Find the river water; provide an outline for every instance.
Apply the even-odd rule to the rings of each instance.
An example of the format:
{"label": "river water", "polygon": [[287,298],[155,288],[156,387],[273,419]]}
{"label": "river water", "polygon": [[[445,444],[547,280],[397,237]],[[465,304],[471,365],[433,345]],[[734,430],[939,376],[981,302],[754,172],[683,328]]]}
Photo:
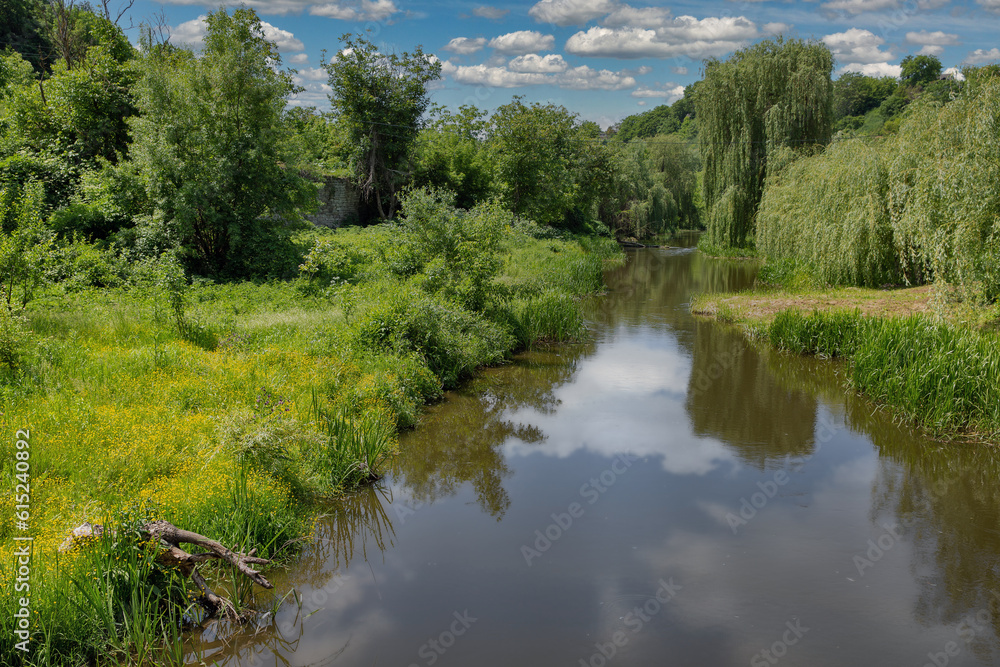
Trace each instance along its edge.
{"label": "river water", "polygon": [[352,496],[319,524],[316,540],[287,572],[273,573],[279,592],[294,586],[300,597],[252,629],[210,625],[192,648],[206,665],[476,665],[481,666],[726,665],[997,665],[1000,622],[1000,458],[991,447],[938,443],[893,422],[893,418],[845,390],[837,363],[788,356],[750,343],[739,331],[689,315],[691,294],[749,288],[755,268],[745,263],[708,259],[691,249],[629,250],[627,265],[608,274],[608,292],[588,304],[590,343],[525,354],[510,365],[490,370],[428,411],[418,430],[403,435],[396,467],[380,487]]}

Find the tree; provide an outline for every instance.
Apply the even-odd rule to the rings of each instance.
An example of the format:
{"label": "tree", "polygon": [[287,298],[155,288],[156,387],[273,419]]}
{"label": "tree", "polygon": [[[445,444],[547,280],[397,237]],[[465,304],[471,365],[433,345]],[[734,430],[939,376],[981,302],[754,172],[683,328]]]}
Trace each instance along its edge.
{"label": "tree", "polygon": [[707,214],[708,241],[721,246],[744,247],[753,241],[754,219],[768,171],[768,158],[778,149],[797,151],[828,142],[831,136],[833,55],[824,44],[778,38],[765,41],[736,53],[726,61],[711,60],[706,63],[705,76],[694,94],[699,126],[699,137],[705,166],[703,190]]}
{"label": "tree", "polygon": [[581,171],[577,168],[585,156],[584,139],[577,130],[577,118],[562,106],[534,103],[526,106],[519,95],[512,102],[497,109],[491,120],[490,154],[496,176],[496,184],[501,200],[514,213],[533,219],[540,224],[563,225],[572,214],[581,208],[580,197],[590,195],[579,190]]}
{"label": "tree", "polygon": [[913,56],[911,55],[904,58],[901,62],[901,73],[900,78],[903,84],[912,87],[921,87],[939,78],[942,70],[942,62],[934,56],[922,55]]}
{"label": "tree", "polygon": [[330,97],[333,113],[346,125],[352,149],[351,160],[355,179],[365,199],[376,207],[379,216],[384,219],[392,216],[398,206],[398,192],[407,179],[408,161],[420,129],[420,119],[429,104],[427,84],[440,78],[441,62],[424,53],[419,45],[413,53],[382,54],[373,43],[361,37],[346,34],[341,37],[344,46],[334,59],[323,64],[329,75],[329,84],[333,90]]}
{"label": "tree", "polygon": [[876,108],[896,90],[898,83],[893,77],[873,77],[853,72],[846,72],[833,82],[833,100],[834,115],[837,120],[845,117],[862,116],[871,110]]}
{"label": "tree", "polygon": [[484,112],[471,105],[462,105],[456,115],[443,108],[434,108],[431,125],[420,132],[414,151],[413,185],[419,187],[431,187],[451,190],[455,195],[455,203],[459,208],[469,209],[486,200],[490,195],[492,183],[492,171],[487,149],[483,140],[487,125]]}
{"label": "tree", "polygon": [[140,165],[162,231],[189,252],[197,269],[208,273],[233,275],[245,271],[248,254],[274,252],[268,246],[286,221],[297,219],[296,207],[307,203],[310,190],[305,181],[284,167],[280,150],[284,129],[282,115],[287,96],[294,90],[290,73],[278,69],[281,61],[275,46],[265,38],[261,23],[253,9],[237,9],[231,16],[221,9],[207,16],[207,35],[201,56],[165,45],[144,44],[145,58],[137,103],[142,113],[131,121],[134,160]]}

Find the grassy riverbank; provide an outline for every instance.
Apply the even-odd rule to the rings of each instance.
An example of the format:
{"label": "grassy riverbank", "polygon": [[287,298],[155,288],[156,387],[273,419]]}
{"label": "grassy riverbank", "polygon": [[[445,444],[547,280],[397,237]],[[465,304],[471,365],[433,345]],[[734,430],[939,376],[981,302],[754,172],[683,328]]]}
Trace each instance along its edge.
{"label": "grassy riverbank", "polygon": [[849,365],[848,382],[850,387],[897,411],[903,418],[919,424],[940,437],[968,436],[995,442],[1000,436],[1000,336],[996,335],[997,310],[950,304],[930,286],[909,289],[881,290],[858,288],[762,288],[738,294],[701,295],[692,304],[692,313],[745,327],[749,335],[791,352],[845,359]]}
{"label": "grassy riverbank", "polygon": [[[301,242],[314,244],[296,281],[218,284],[172,280],[170,262],[133,268],[115,288],[51,291],[34,299],[23,323],[5,322],[12,358],[2,372],[2,461],[15,461],[17,429],[29,431],[30,517],[26,531],[14,522],[17,504],[15,467],[5,464],[0,509],[0,655],[29,664],[165,664],[177,659],[177,621],[190,610],[191,585],[177,574],[159,571],[147,550],[133,548],[138,523],[157,517],[244,551],[256,547],[264,558],[290,552],[282,545],[308,534],[315,501],[361,484],[396,449],[396,430],[415,425],[422,406],[484,366],[503,362],[512,352],[541,341],[567,340],[583,335],[577,297],[600,289],[602,270],[622,257],[611,240],[569,236],[515,221],[509,213],[485,205],[466,214],[429,195],[413,199],[404,223],[332,232],[314,231]],[[34,537],[30,571],[30,651],[15,650],[19,594],[15,594],[17,535]],[[60,556],[57,549],[72,528],[86,521],[115,526],[115,535]],[[214,572],[219,592],[240,604],[268,603],[221,568]]]}

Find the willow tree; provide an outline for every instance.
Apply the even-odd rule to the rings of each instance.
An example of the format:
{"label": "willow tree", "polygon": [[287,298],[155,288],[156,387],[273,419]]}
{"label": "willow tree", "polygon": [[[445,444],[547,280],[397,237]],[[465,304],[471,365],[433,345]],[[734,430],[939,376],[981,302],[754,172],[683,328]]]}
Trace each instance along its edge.
{"label": "willow tree", "polygon": [[706,63],[704,80],[699,84],[694,96],[699,125],[699,137],[705,166],[704,189],[709,241],[720,246],[745,247],[753,241],[755,215],[761,198],[769,160],[779,150],[786,155],[779,162],[787,162],[787,148],[797,152],[827,143],[831,135],[833,54],[821,43],[779,39],[767,40],[736,53],[726,61],[710,60]]}

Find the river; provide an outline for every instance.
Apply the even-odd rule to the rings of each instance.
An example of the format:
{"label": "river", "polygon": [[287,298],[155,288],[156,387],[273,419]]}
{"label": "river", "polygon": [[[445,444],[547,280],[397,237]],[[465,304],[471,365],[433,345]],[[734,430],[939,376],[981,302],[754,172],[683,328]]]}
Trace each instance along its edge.
{"label": "river", "polygon": [[690,248],[629,250],[627,265],[607,274],[608,292],[587,304],[590,342],[520,355],[513,364],[489,370],[427,411],[419,428],[401,436],[402,453],[382,485],[350,497],[318,524],[316,537],[293,566],[271,578],[282,593],[293,586],[299,595],[254,627],[238,629],[216,621],[191,646],[192,663],[231,665],[485,666],[726,665],[996,665],[1000,608],[1000,469],[995,448],[936,442],[894,422],[893,417],[843,388],[839,363],[794,357],[749,343],[741,332],[689,315],[692,293],[749,288],[755,271],[751,264],[706,258]]}

